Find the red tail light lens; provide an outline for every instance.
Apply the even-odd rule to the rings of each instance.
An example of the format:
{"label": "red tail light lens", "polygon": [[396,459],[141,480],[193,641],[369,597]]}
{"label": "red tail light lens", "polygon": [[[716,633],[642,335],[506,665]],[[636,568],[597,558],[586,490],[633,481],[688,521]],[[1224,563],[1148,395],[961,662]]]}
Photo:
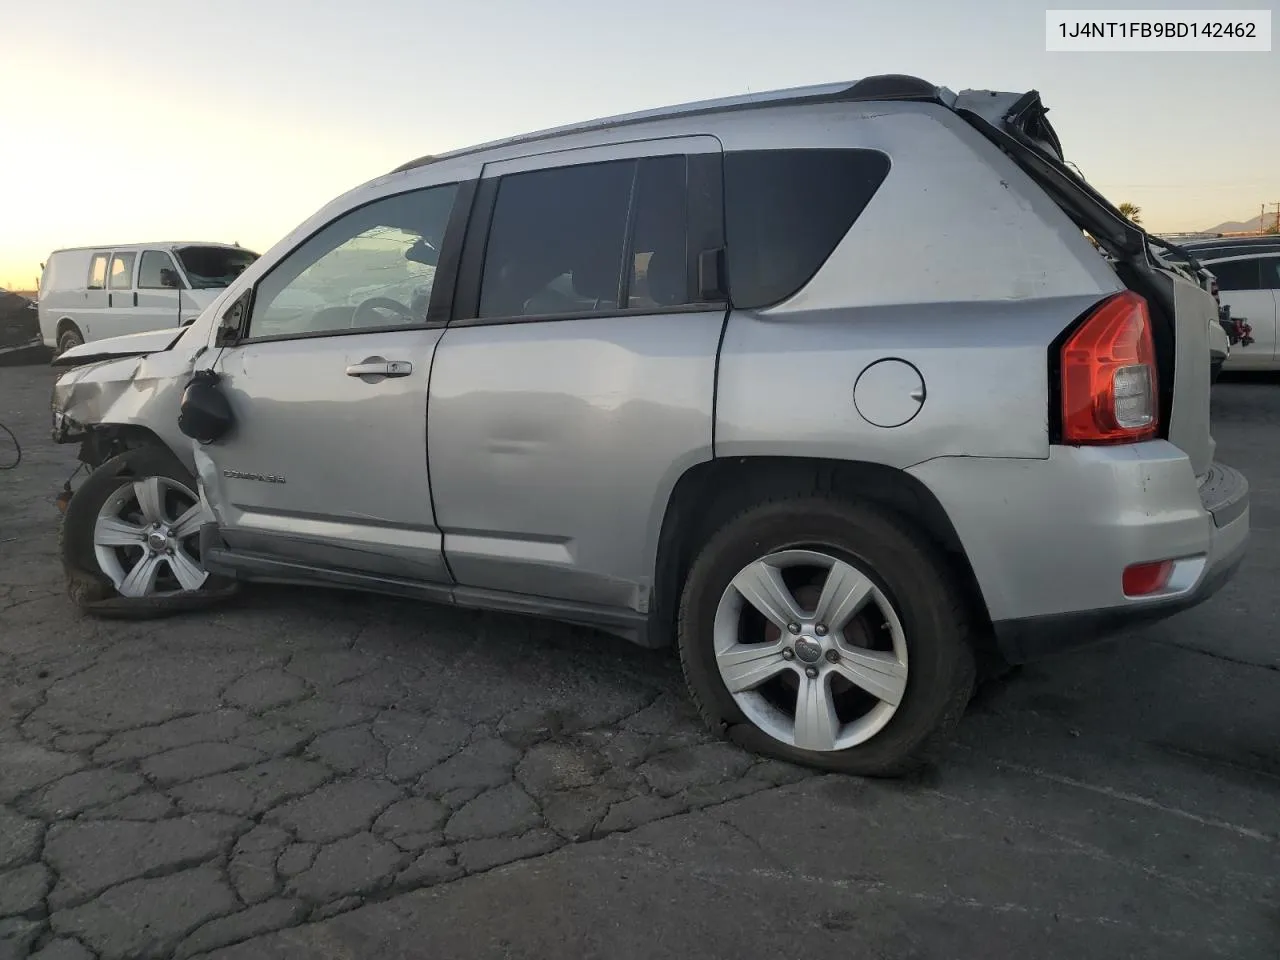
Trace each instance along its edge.
{"label": "red tail light lens", "polygon": [[1131,565],[1125,569],[1122,576],[1122,588],[1125,595],[1130,597],[1145,596],[1161,591],[1167,586],[1174,567],[1172,560]]}
{"label": "red tail light lens", "polygon": [[1112,296],[1099,305],[1064,345],[1061,352],[1061,383],[1063,442],[1073,444],[1110,444],[1135,442],[1155,437],[1158,425],[1158,400],[1154,343],[1147,301],[1131,290]]}

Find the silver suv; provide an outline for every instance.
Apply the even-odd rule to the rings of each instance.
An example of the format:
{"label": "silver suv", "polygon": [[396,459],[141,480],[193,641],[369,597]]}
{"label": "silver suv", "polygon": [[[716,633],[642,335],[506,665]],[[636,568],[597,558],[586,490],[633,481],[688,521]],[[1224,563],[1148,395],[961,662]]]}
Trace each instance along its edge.
{"label": "silver suv", "polygon": [[337,198],[250,266],[190,327],[91,344],[68,353],[52,399],[55,438],[79,443],[92,473],[65,505],[63,549],[71,596],[89,612],[131,616],[202,604],[255,579],[351,588],[583,623],[653,646],[676,643],[692,696],[712,730],[760,752],[828,769],[892,776],[923,762],[957,722],[983,668],[1038,658],[1203,601],[1235,571],[1248,543],[1248,487],[1242,475],[1212,461],[1206,331],[1217,310],[1211,295],[1156,260],[1143,233],[1069,169],[1037,93],[953,92],[911,77],[889,76],[619,116],[419,160]]}

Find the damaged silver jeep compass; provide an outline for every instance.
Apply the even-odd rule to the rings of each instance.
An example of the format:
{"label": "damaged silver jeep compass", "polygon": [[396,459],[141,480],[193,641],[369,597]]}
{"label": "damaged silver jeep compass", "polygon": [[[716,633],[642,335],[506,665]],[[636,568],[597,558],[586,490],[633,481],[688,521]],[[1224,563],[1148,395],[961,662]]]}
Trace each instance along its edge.
{"label": "damaged silver jeep compass", "polygon": [[908,76],[883,76],[608,118],[413,161],[332,201],[252,264],[188,327],[91,343],[64,353],[52,401],[55,439],[78,443],[90,473],[64,506],[63,556],[72,599],[91,614],[143,616],[214,602],[246,581],[295,582],[544,616],[678,649],[691,695],[711,729],[750,749],[826,769],[891,776],[924,762],[958,722],[982,669],[1041,657],[1201,603],[1235,572],[1249,541],[1249,485],[1237,471],[1213,461],[1206,352],[1215,299],[1153,255],[1147,236],[1070,169],[1038,94],[948,90]]}

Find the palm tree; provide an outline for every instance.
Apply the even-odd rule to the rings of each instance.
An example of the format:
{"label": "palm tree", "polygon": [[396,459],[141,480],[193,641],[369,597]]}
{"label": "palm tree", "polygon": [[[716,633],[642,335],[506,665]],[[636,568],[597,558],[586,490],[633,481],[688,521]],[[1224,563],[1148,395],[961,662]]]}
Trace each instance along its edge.
{"label": "palm tree", "polygon": [[1139,225],[1141,224],[1141,208],[1133,203],[1127,202],[1121,202],[1118,207],[1119,212],[1132,222]]}

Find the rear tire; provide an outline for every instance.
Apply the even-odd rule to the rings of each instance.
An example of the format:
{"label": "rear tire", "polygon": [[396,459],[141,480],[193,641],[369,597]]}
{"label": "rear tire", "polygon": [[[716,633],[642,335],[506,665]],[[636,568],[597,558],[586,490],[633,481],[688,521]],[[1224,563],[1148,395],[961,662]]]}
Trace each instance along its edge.
{"label": "rear tire", "polygon": [[[95,616],[136,619],[157,617],[208,606],[236,593],[238,583],[206,574],[199,561],[198,513],[186,514],[189,507],[198,503],[197,481],[166,448],[150,446],[131,449],[108,460],[92,472],[70,499],[60,529],[60,545],[69,598],[81,611]],[[143,532],[160,520],[170,536],[153,550]],[[136,544],[124,542],[134,527],[140,532]],[[148,497],[136,491],[155,491]]]}
{"label": "rear tire", "polygon": [[[898,517],[869,505],[815,495],[766,502],[742,512],[711,537],[692,565],[684,587],[678,625],[678,644],[689,692],[710,729],[752,751],[820,769],[872,776],[900,776],[930,762],[960,719],[975,687],[975,656],[969,633],[968,607],[948,563],[934,544]],[[784,598],[769,591],[780,582],[796,603],[787,609]],[[759,613],[760,606],[785,613],[781,619]]]}
{"label": "rear tire", "polygon": [[72,349],[85,343],[83,335],[74,323],[68,323],[58,336],[57,345],[57,353],[60,355]]}

